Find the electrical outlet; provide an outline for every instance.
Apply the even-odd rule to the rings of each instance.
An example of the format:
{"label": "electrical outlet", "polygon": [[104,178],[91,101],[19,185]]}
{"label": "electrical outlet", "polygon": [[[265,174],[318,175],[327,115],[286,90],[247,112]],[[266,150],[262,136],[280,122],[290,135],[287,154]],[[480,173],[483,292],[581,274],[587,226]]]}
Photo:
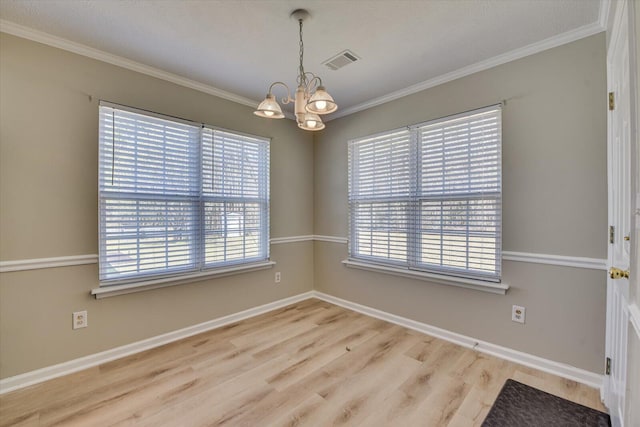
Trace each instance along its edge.
{"label": "electrical outlet", "polygon": [[525,307],[520,306],[516,305],[512,305],[512,321],[525,324]]}
{"label": "electrical outlet", "polygon": [[281,281],[281,272],[275,272],[275,283],[280,283]]}
{"label": "electrical outlet", "polygon": [[76,312],[73,312],[73,320],[72,327],[74,330],[77,329],[84,328],[88,326],[88,315],[86,310],[82,311]]}

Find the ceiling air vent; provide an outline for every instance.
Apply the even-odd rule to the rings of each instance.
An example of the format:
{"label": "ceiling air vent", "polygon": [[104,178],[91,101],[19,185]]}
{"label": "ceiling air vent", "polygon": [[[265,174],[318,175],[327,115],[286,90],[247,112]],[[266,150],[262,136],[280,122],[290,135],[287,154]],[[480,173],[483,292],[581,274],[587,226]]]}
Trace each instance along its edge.
{"label": "ceiling air vent", "polygon": [[349,50],[346,50],[322,63],[332,70],[337,70],[343,67],[359,60],[360,58],[353,53]]}

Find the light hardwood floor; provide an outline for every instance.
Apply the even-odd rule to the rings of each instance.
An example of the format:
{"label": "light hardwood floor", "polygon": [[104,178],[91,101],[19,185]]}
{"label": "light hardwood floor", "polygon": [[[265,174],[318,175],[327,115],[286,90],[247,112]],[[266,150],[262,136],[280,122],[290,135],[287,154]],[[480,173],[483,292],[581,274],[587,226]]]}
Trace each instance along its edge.
{"label": "light hardwood floor", "polygon": [[153,426],[301,426],[475,426],[481,424],[506,379],[510,378],[593,408],[603,410],[597,390],[577,383],[480,353],[312,298],[291,306],[154,349],[30,387],[0,396],[0,426],[37,426],[41,425],[90,426],[132,425]]}

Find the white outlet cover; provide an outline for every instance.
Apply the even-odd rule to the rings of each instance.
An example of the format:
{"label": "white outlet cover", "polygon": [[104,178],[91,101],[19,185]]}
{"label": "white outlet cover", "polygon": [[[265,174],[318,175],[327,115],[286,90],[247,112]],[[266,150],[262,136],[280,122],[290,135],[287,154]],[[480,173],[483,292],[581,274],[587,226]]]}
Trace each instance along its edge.
{"label": "white outlet cover", "polygon": [[526,311],[525,307],[520,306],[516,305],[512,305],[512,321],[525,324],[525,315]]}
{"label": "white outlet cover", "polygon": [[88,315],[86,309],[85,311],[73,312],[72,325],[73,330],[77,329],[84,328],[88,326]]}
{"label": "white outlet cover", "polygon": [[275,283],[280,283],[281,281],[281,272],[276,272],[275,275]]}

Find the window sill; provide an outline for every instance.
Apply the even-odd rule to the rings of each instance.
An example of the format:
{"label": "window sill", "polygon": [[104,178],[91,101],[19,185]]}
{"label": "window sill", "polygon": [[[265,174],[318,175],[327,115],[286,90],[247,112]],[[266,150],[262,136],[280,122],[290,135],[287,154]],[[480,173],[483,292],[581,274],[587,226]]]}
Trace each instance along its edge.
{"label": "window sill", "polygon": [[189,283],[202,280],[209,278],[215,278],[271,268],[276,264],[274,261],[264,261],[266,262],[255,263],[236,266],[185,275],[148,280],[129,284],[105,286],[99,287],[91,290],[91,294],[97,299],[138,292],[178,285]]}
{"label": "window sill", "polygon": [[378,265],[349,259],[341,261],[345,266],[353,268],[383,273],[415,279],[441,284],[455,286],[503,295],[507,292],[509,286],[503,283],[496,283],[479,280],[455,277],[405,269],[395,267]]}

